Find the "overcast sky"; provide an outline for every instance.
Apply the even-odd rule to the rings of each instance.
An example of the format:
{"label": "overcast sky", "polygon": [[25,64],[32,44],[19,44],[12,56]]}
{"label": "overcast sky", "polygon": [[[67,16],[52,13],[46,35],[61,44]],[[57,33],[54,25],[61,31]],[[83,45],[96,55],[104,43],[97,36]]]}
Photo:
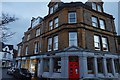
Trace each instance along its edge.
{"label": "overcast sky", "polygon": [[[6,2],[8,1],[4,2],[6,1],[2,2],[2,12],[7,13],[11,14],[9,15],[14,15],[20,19],[14,22],[9,24],[8,27],[12,29],[10,30],[17,33],[6,43],[9,44],[13,44],[15,49],[17,49],[17,45],[20,41],[21,42],[23,35],[24,37],[24,31],[25,33],[30,26],[30,22],[32,17],[36,17],[35,18],[39,16],[43,17],[47,15],[48,13],[48,8],[47,6],[49,2]],[[118,2],[105,2],[104,5],[104,10],[105,12],[110,14],[113,15],[114,19],[115,17],[115,24],[117,32],[118,30],[118,21],[117,23],[118,19]],[[83,0],[79,0],[81,1]],[[74,1],[75,3],[75,0]]]}

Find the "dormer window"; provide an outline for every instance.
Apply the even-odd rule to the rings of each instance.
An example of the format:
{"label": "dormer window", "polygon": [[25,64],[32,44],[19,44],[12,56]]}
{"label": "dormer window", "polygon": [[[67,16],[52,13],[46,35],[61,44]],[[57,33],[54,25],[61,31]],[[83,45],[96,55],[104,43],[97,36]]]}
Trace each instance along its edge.
{"label": "dormer window", "polygon": [[98,11],[101,12],[102,12],[101,6],[99,5],[97,5]]}
{"label": "dormer window", "polygon": [[92,5],[92,9],[97,10],[96,7],[96,5],[93,1]]}
{"label": "dormer window", "polygon": [[54,13],[53,12],[53,7],[51,7],[50,10],[50,14]]}
{"label": "dormer window", "polygon": [[33,27],[37,26],[40,22],[40,21],[39,17],[38,19],[35,19],[32,23],[32,27]]}
{"label": "dormer window", "polygon": [[28,34],[27,37],[27,42],[30,38],[30,34]]}
{"label": "dormer window", "polygon": [[58,8],[58,4],[55,4],[54,9],[54,11]]}
{"label": "dormer window", "polygon": [[101,5],[98,4],[94,2],[92,4],[92,9],[97,11],[102,12],[102,8]]}

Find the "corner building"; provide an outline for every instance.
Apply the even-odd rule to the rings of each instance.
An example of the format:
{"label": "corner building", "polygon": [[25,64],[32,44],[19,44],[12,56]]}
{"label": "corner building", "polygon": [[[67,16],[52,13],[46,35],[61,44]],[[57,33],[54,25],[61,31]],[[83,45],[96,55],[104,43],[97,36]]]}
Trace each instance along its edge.
{"label": "corner building", "polygon": [[33,17],[31,21],[31,25],[29,29],[24,33],[24,37],[22,38],[22,42],[18,44],[18,57],[16,58],[17,62],[17,67],[20,67],[29,69],[31,73],[36,76],[46,78],[57,79],[61,78],[63,79],[74,78],[88,80],[92,80],[96,79],[98,80],[103,79],[101,80],[110,79],[119,79],[119,58],[118,47],[117,34],[115,29],[114,20],[113,16],[109,14],[104,12],[103,5],[104,3],[100,0],[98,1],[100,2],[89,2],[89,0],[84,5],[82,2],[78,2],[64,3],[60,1],[58,2],[52,2],[52,1],[48,4],[49,10],[49,14],[43,18],[40,17],[36,18]]}

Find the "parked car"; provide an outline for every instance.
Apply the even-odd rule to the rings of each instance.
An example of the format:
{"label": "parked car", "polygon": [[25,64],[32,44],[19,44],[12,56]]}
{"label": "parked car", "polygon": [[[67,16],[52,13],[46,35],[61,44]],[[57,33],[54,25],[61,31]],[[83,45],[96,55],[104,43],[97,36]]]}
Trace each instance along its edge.
{"label": "parked car", "polygon": [[32,78],[30,71],[27,69],[21,68],[17,68],[16,70],[15,68],[14,74],[13,72],[14,77],[22,80],[27,80],[25,79],[31,80],[31,76]]}
{"label": "parked car", "polygon": [[7,70],[7,74],[13,74],[15,70],[15,69],[16,68],[12,67]]}

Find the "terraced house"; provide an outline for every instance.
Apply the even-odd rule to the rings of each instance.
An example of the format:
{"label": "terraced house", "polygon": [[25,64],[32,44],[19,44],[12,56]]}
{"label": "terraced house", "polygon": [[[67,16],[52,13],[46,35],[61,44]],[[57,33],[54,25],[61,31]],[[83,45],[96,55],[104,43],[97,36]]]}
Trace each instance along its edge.
{"label": "terraced house", "polygon": [[90,80],[96,79],[100,80],[101,79],[118,79],[119,75],[119,63],[117,35],[115,28],[113,16],[109,14],[104,12],[103,5],[104,3],[100,0],[98,1],[100,2],[89,2],[89,0],[85,4],[81,2],[77,2],[65,3],[60,1],[58,2],[52,2],[52,1],[48,4],[49,10],[49,14],[43,18],[39,17],[37,18],[33,18],[31,21],[31,26],[28,30],[28,31],[24,33],[24,36],[21,43],[18,44],[18,57],[16,58],[18,67],[26,68],[30,70],[33,74],[39,77],[50,78],[69,78],[88,79],[92,79]]}

